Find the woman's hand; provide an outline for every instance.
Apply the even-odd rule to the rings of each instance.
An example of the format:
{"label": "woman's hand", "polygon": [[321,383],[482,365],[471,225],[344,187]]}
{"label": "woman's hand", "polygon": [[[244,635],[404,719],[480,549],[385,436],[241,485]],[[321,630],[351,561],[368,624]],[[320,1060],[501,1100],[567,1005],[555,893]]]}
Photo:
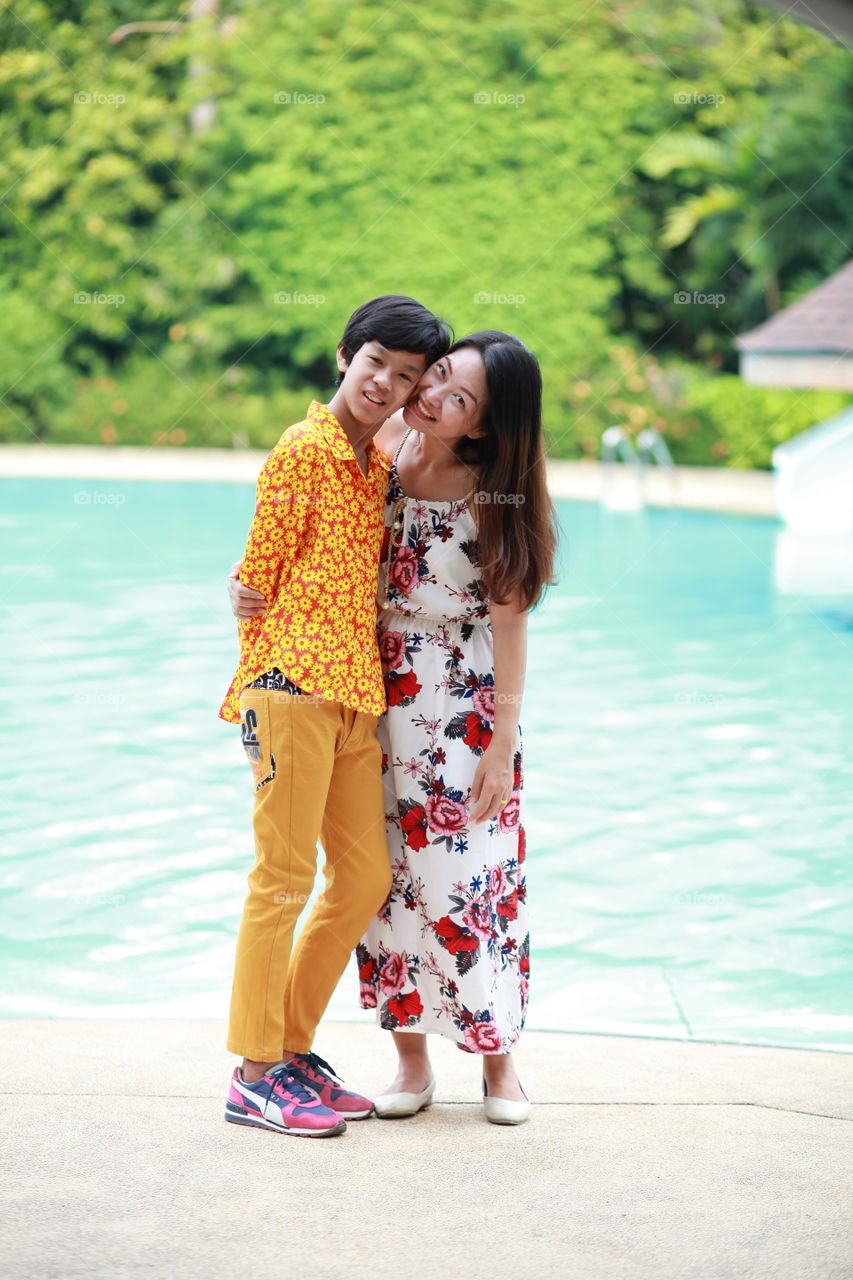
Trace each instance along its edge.
{"label": "woman's hand", "polygon": [[250,619],[261,615],[267,608],[266,598],[259,592],[245,585],[239,581],[238,576],[241,566],[239,561],[232,566],[228,581],[228,592],[233,614],[240,619]]}
{"label": "woman's hand", "polygon": [[479,822],[496,815],[511,797],[514,779],[514,747],[493,739],[478,762],[471,790],[472,808],[469,813],[469,822]]}

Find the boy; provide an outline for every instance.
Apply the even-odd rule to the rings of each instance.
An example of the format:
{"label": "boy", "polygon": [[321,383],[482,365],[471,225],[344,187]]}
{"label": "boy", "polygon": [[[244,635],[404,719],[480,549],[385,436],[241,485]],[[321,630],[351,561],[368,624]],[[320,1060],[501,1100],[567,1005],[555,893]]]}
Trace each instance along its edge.
{"label": "boy", "polygon": [[[371,440],[377,430],[407,399],[423,372],[449,346],[449,330],[411,298],[389,294],[362,305],[349,319],[336,355],[343,378],[328,407],[312,401],[305,421],[287,429],[267,459],[258,480],[256,509],[241,567],[240,579],[271,601],[264,615],[240,623],[241,661],[219,713],[223,719],[241,723],[242,738],[255,779],[254,825],[256,854],[237,945],[227,1048],[244,1059],[233,1073],[225,1120],[300,1136],[332,1136],[372,1111],[371,1100],[344,1089],[328,1064],[311,1052],[314,1032],[355,945],[389,891],[391,875],[385,832],[377,722],[385,704],[375,632],[375,594],[388,465]],[[318,835],[324,847],[326,884],[292,951],[293,928],[314,884]]]}

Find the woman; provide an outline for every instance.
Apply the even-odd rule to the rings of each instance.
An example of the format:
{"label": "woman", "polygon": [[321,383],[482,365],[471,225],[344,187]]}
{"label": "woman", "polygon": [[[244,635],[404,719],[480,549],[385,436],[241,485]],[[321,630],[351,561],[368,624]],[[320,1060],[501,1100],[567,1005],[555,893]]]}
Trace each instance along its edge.
{"label": "woman", "polygon": [[[516,338],[488,330],[461,340],[427,370],[406,408],[383,425],[374,439],[392,461],[386,507],[386,533],[379,573],[379,642],[389,706],[379,723],[386,798],[386,827],[394,879],[389,898],[357,949],[362,1007],[377,1009],[378,1022],[393,1033],[399,1057],[398,1076],[374,1104],[380,1117],[411,1115],[430,1104],[435,1089],[425,1033],[436,1031],[483,1058],[485,1115],[495,1123],[521,1123],[531,1108],[516,1077],[511,1055],[524,1023],[529,969],[519,712],[524,682],[527,615],[552,577],[557,526],[546,487],[541,428],[541,379],[536,359]],[[236,613],[246,617],[261,602],[234,579],[231,590]]]}

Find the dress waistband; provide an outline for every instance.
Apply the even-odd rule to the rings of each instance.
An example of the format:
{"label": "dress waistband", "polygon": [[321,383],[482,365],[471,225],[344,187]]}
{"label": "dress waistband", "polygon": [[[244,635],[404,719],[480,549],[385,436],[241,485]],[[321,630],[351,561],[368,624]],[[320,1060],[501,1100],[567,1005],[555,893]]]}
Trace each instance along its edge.
{"label": "dress waistband", "polygon": [[468,626],[476,628],[491,628],[490,618],[449,618],[445,615],[437,615],[422,613],[413,614],[405,612],[391,605],[386,605],[380,607],[380,614],[390,613],[406,619],[410,623],[414,624],[423,623],[428,623],[446,626]]}

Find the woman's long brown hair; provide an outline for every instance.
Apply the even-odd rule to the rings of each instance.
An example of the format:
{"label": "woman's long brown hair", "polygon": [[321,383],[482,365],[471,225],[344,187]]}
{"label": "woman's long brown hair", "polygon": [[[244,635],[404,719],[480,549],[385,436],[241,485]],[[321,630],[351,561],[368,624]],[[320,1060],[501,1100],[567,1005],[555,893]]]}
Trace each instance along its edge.
{"label": "woman's long brown hair", "polygon": [[466,348],[475,348],[483,358],[489,399],[480,423],[487,435],[477,438],[466,437],[459,449],[459,459],[477,473],[477,488],[474,499],[478,526],[478,554],[484,581],[490,599],[499,604],[517,598],[524,609],[532,608],[540,600],[545,586],[554,583],[554,563],[558,533],[556,514],[547,489],[541,419],[541,373],[535,357],[516,337],[497,331],[480,331],[457,341],[449,353]]}

